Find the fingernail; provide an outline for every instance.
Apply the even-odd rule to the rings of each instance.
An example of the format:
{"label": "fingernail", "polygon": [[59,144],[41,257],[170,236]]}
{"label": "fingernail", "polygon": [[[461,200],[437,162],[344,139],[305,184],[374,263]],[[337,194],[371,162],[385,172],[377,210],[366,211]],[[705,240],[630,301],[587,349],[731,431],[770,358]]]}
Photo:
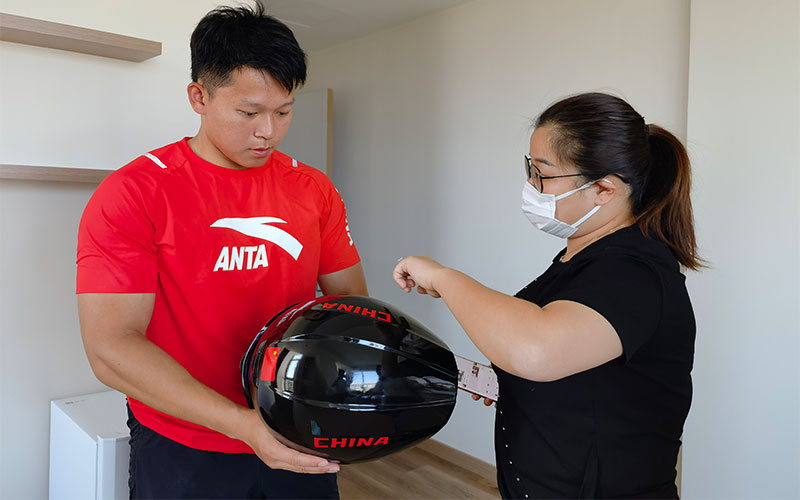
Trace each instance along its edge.
{"label": "fingernail", "polygon": [[328,470],[329,473],[334,473],[338,472],[340,468],[339,467],[338,465],[335,465],[328,468]]}

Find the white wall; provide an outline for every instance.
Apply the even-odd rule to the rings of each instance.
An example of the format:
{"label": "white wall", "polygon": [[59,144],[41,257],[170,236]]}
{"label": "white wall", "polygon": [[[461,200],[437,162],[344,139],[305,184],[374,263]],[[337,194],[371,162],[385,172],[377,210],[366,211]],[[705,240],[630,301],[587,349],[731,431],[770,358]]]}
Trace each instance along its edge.
{"label": "white wall", "polygon": [[116,169],[142,153],[196,132],[199,122],[188,104],[185,90],[190,80],[189,37],[199,19],[219,2],[211,0],[100,2],[93,0],[45,1],[2,0],[3,12],[132,36],[162,42],[162,55],[137,63],[0,41],[0,102],[3,117],[0,121],[0,160],[6,163]]}
{"label": "white wall", "polygon": [[[426,297],[406,296],[390,281],[390,272],[398,257],[423,252],[466,272],[495,289],[515,293],[545,269],[562,242],[533,229],[519,210],[524,177],[522,155],[528,151],[529,120],[551,103],[569,93],[597,90],[616,92],[628,99],[651,122],[659,123],[685,137],[689,1],[662,0],[554,1],[508,0],[479,0],[349,43],[311,54],[309,88],[333,87],[335,96],[333,177],[347,205],[353,234],[363,259],[371,294],[397,305],[427,324],[461,355],[483,360],[441,302]],[[462,395],[450,423],[436,438],[493,464],[493,412]]]}
{"label": "white wall", "polygon": [[683,461],[683,490],[686,498],[800,498],[800,212],[800,1],[794,0],[755,2],[748,0],[692,0],[688,122],[688,138],[695,169],[694,204],[700,248],[713,267],[699,274],[690,274],[688,282],[698,321],[694,377],[696,394],[685,434]]}
{"label": "white wall", "polygon": [[292,123],[290,131],[284,138],[280,145],[280,151],[301,162],[316,168],[325,173],[329,174],[329,103],[332,99],[329,95],[329,89],[322,88],[315,91],[301,91],[295,94],[295,102],[292,108]]}
{"label": "white wall", "polygon": [[[188,105],[184,90],[190,79],[188,37],[199,19],[219,2],[209,0],[106,2],[89,0],[47,1],[3,0],[0,8],[4,12],[144,38],[163,42],[163,54],[140,64],[0,41],[0,163],[116,169],[142,153],[196,132],[200,123]],[[93,377],[81,345],[75,302],[75,254],[77,223],[94,186],[82,184],[0,180],[0,498],[45,498],[48,490],[48,429],[50,400],[100,390],[104,387]]]}
{"label": "white wall", "polygon": [[49,400],[57,398],[100,391],[105,387],[92,374],[82,347],[75,305],[75,262],[76,230],[80,215],[95,186],[85,184],[21,181],[0,181],[0,313],[0,498],[45,498],[48,490]]}
{"label": "white wall", "polygon": [[[332,87],[336,95],[333,179],[343,193],[373,295],[397,304],[427,324],[461,354],[481,359],[441,303],[424,297],[406,297],[390,283],[389,272],[398,257],[423,251],[501,291],[513,293],[544,269],[560,243],[532,229],[518,210],[523,179],[520,156],[527,150],[528,120],[557,98],[576,91],[601,90],[619,92],[652,122],[663,124],[685,138],[689,101],[689,146],[695,165],[695,207],[701,249],[715,268],[688,277],[698,319],[696,393],[685,434],[683,493],[686,498],[800,497],[798,378],[799,226],[798,196],[798,23],[798,0],[770,0],[769,7],[747,0],[692,0],[691,75],[689,88],[689,2],[672,0],[480,0],[312,55],[308,89]],[[218,2],[204,0],[119,2],[3,0],[2,11],[157,40],[164,44],[163,55],[140,64],[0,42],[0,163],[117,168],[141,152],[194,133],[199,123],[184,100],[189,76],[188,36],[197,20]],[[0,498],[40,498],[47,495],[47,401],[100,389],[81,350],[73,293],[76,224],[92,187],[78,184],[0,181]],[[492,463],[492,411],[462,398],[450,424],[437,438]]]}

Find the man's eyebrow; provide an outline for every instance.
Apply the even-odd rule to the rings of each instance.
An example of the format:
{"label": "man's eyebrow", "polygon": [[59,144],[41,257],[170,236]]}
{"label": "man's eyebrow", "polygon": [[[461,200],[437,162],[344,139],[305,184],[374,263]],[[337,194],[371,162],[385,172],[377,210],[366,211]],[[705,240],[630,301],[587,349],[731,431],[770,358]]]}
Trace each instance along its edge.
{"label": "man's eyebrow", "polygon": [[[253,107],[258,109],[262,109],[265,107],[261,103],[247,99],[243,99],[241,102],[242,105],[247,106]],[[296,102],[294,98],[292,100],[282,104],[277,108],[281,108],[292,105]]]}
{"label": "man's eyebrow", "polygon": [[554,166],[551,162],[546,159],[542,158],[534,158],[533,160],[536,162],[545,164],[546,165],[550,166]]}
{"label": "man's eyebrow", "polygon": [[255,107],[259,107],[262,105],[256,101],[254,101],[244,98],[246,99],[241,99],[240,102],[241,104]]}

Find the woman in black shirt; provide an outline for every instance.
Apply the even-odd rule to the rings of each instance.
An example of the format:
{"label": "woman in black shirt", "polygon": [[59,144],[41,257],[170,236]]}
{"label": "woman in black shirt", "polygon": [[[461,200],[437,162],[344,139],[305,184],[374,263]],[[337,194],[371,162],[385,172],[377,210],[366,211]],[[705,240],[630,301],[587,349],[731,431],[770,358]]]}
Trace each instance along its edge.
{"label": "woman in black shirt", "polygon": [[500,491],[504,498],[676,498],[675,469],[683,426],[690,406],[695,323],[681,268],[697,269],[703,265],[697,255],[690,198],[690,164],[684,147],[673,134],[655,125],[649,125],[628,103],[611,95],[592,93],[567,98],[551,106],[537,119],[525,163],[528,179],[523,192],[522,210],[536,228],[566,239],[567,244],[544,273],[512,297],[489,289],[467,276],[423,256],[404,258],[393,271],[399,287],[442,298],[471,339],[496,369],[500,386],[496,417],[495,446]]}

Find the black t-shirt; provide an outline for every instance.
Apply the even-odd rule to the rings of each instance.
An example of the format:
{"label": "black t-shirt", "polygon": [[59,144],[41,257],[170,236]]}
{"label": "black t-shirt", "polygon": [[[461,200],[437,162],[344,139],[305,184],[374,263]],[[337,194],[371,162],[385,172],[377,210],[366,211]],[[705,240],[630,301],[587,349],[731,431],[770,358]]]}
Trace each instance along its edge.
{"label": "black t-shirt", "polygon": [[556,300],[569,300],[588,306],[606,318],[620,336],[624,355],[600,366],[553,382],[542,383],[525,380],[496,368],[500,387],[496,418],[495,442],[500,492],[506,498],[676,498],[675,468],[683,427],[690,405],[692,390],[690,374],[694,356],[695,320],[679,264],[666,243],[643,235],[637,226],[630,226],[592,243],[566,263],[560,263],[561,251],[546,272],[515,295],[543,307]]}

